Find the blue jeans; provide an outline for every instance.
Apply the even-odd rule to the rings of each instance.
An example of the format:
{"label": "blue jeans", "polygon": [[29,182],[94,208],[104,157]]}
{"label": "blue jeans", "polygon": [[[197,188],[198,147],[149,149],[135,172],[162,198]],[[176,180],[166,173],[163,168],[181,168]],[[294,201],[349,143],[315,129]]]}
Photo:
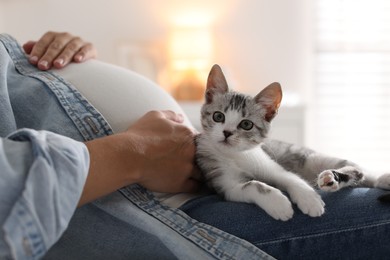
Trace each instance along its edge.
{"label": "blue jeans", "polygon": [[267,253],[278,259],[389,259],[390,253],[390,205],[379,202],[376,197],[386,192],[378,189],[356,188],[349,188],[333,193],[321,193],[323,199],[326,204],[326,213],[322,216],[315,219],[301,213],[295,206],[295,213],[293,218],[286,222],[274,220],[261,209],[251,204],[228,202],[216,195],[212,195],[195,199],[183,205],[181,209],[195,219],[211,225],[249,241]]}

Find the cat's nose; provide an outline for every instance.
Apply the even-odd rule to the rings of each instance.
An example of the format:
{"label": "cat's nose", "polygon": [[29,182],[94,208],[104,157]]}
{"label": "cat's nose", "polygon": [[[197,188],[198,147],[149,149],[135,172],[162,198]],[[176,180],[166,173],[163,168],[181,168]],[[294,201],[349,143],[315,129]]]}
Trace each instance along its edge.
{"label": "cat's nose", "polygon": [[226,138],[227,138],[232,135],[232,132],[224,130],[223,133],[225,137]]}

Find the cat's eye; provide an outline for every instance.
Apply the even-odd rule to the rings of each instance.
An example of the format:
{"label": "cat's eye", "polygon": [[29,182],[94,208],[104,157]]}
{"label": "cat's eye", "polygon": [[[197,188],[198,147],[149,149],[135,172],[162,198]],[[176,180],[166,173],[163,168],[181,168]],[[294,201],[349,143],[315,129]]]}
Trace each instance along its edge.
{"label": "cat's eye", "polygon": [[242,120],[239,125],[239,127],[245,130],[247,130],[247,131],[252,129],[254,125],[252,121],[248,120],[244,119],[246,120]]}
{"label": "cat's eye", "polygon": [[214,112],[213,116],[213,120],[218,123],[223,123],[225,121],[225,117],[223,113],[218,111],[216,112]]}

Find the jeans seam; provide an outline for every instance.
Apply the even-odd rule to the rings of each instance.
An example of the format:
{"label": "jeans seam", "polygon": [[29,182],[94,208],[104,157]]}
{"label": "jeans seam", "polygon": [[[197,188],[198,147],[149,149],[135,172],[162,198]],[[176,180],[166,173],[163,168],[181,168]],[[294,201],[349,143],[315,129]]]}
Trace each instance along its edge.
{"label": "jeans seam", "polygon": [[[148,192],[141,187],[133,186],[131,187],[122,188],[120,191],[126,198],[146,212],[167,225],[184,237],[205,250],[205,248],[202,244],[193,240],[196,238],[201,239],[202,243],[205,243],[209,249],[213,248],[214,251],[206,250],[210,254],[219,259],[236,259],[233,255],[228,254],[219,248],[217,244],[213,243],[208,239],[197,232],[200,230],[206,230],[206,233],[210,232],[218,237],[225,239],[233,243],[238,244],[253,254],[261,254],[262,259],[274,259],[266,253],[253,250],[258,249],[252,245],[240,244],[238,239],[227,233],[218,233],[219,230],[214,227],[198,222],[189,217],[185,213],[178,209],[173,209],[161,204],[157,201],[153,199],[150,199],[151,194],[146,202],[142,197],[147,196]],[[192,226],[191,230],[185,230],[182,226],[177,224],[159,211],[164,210],[173,212],[185,221],[191,221]],[[154,207],[157,206],[158,208],[153,208],[153,211],[150,211],[150,203],[153,203]],[[136,192],[140,196],[141,201],[135,196]],[[143,191],[140,195],[140,190]],[[142,204],[147,204],[146,207]]]}
{"label": "jeans seam", "polygon": [[344,233],[352,231],[363,230],[386,225],[390,224],[390,221],[384,221],[382,222],[373,224],[365,225],[361,227],[353,228],[348,228],[340,230],[330,231],[329,231],[325,233],[320,233],[305,235],[297,237],[293,237],[282,239],[274,240],[272,241],[262,242],[259,241],[257,242],[252,243],[257,246],[262,246],[275,244],[284,242],[289,241],[293,241],[297,240],[313,238],[322,237],[334,234]]}
{"label": "jeans seam", "polygon": [[[86,141],[100,137],[113,134],[112,128],[98,110],[86,100],[86,98],[71,84],[55,73],[51,71],[40,71],[34,66],[29,63],[26,56],[17,41],[12,36],[1,34],[0,38],[8,52],[18,72],[22,75],[36,79],[44,83],[47,88],[53,93],[60,105],[81,135]],[[84,120],[86,116],[90,117],[91,121],[87,122]],[[77,105],[73,104],[70,100],[75,100]],[[77,115],[81,113],[81,117]]]}
{"label": "jeans seam", "polygon": [[[173,230],[178,231],[183,237],[183,233],[186,233],[186,229],[185,231],[180,225],[178,225],[174,222],[159,212],[163,207],[167,210],[171,210],[173,211],[181,217],[183,218],[182,214],[176,210],[168,208],[163,205],[161,205],[162,208],[160,208],[151,212],[148,210],[145,211],[150,215],[157,215],[159,220],[169,225]],[[202,242],[205,242],[210,248],[213,247],[216,251],[216,252],[221,254],[221,256],[225,259],[233,259],[231,256],[227,255],[223,252],[217,248],[215,248],[213,244],[208,240],[206,239]],[[125,194],[122,192],[126,197],[132,201],[134,200],[130,197],[131,196],[129,193],[125,193]],[[194,225],[191,227],[196,227],[200,228],[201,225],[198,225],[201,223],[191,223]],[[142,206],[137,203],[135,204],[142,208]],[[208,253],[212,253],[210,252],[208,251]],[[199,244],[196,245],[200,246]],[[156,203],[155,200],[154,203]],[[192,233],[194,232],[189,232]]]}

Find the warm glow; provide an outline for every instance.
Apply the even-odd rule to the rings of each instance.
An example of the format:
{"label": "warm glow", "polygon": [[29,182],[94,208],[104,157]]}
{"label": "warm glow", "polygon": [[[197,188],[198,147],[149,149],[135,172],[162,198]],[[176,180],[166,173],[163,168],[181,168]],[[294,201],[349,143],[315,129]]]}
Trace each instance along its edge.
{"label": "warm glow", "polygon": [[203,98],[208,72],[212,66],[214,50],[213,48],[214,42],[212,31],[213,27],[221,17],[233,7],[233,1],[228,0],[224,1],[210,1],[200,0],[192,1],[170,0],[154,9],[158,11],[157,16],[163,17],[164,20],[169,22],[170,28],[169,34],[167,40],[167,63],[166,72],[162,81],[165,88],[171,92],[174,97],[180,100],[198,100]]}
{"label": "warm glow", "polygon": [[175,28],[171,34],[170,40],[169,49],[171,64],[173,70],[202,70],[209,67],[210,65],[212,53],[212,39],[210,31],[206,28],[201,28],[193,27],[183,28]]}
{"label": "warm glow", "polygon": [[206,79],[206,72],[210,69],[213,51],[213,46],[212,35],[209,27],[205,26],[178,26],[173,28],[171,32],[168,45],[169,59],[169,73],[170,83],[174,88],[172,93],[178,100],[198,100],[203,99]]}
{"label": "warm glow", "polygon": [[172,19],[172,24],[178,27],[206,27],[210,25],[212,21],[212,15],[209,13],[204,12],[206,11],[190,11],[192,12],[187,12],[179,14],[176,14]]}

